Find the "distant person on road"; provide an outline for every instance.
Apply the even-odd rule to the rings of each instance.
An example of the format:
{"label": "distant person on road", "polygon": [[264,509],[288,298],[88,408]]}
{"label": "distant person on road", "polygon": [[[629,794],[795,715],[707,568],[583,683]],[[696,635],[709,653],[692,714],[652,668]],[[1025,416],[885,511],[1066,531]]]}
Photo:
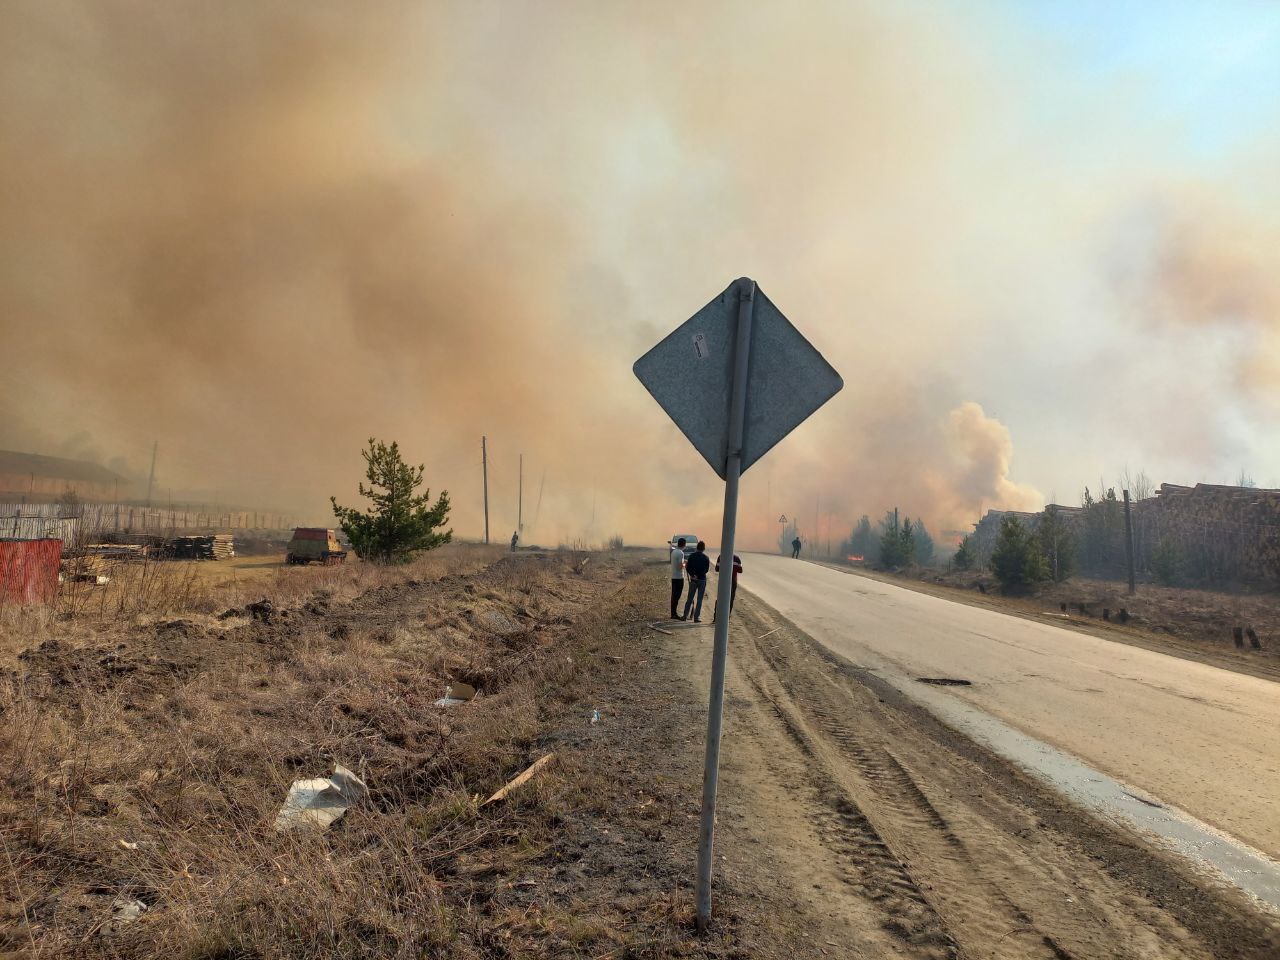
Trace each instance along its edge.
{"label": "distant person on road", "polygon": [[692,607],[694,622],[700,623],[700,613],[711,563],[705,552],[705,543],[699,540],[695,552],[686,562],[689,584],[689,590],[685,601],[684,614],[680,619],[687,621]]}
{"label": "distant person on road", "polygon": [[670,558],[671,574],[671,589],[670,616],[673,620],[680,619],[677,608],[684,586],[684,574],[683,570],[685,561],[684,549],[686,542],[685,538],[681,538],[671,546]]}
{"label": "distant person on road", "polygon": [[798,559],[801,552],[802,542],[798,536],[792,540],[792,557]]}
{"label": "distant person on road", "polygon": [[518,531],[513,531],[510,543],[511,552],[515,552],[517,548],[519,537]]}
{"label": "distant person on road", "polygon": [[[735,600],[739,574],[743,572],[742,562],[739,556],[735,554],[733,557],[733,567],[731,593],[730,610],[731,611]],[[715,565],[715,571],[719,574],[721,565],[721,557],[718,555]],[[718,595],[716,605],[714,609],[712,622],[714,623],[718,615]]]}

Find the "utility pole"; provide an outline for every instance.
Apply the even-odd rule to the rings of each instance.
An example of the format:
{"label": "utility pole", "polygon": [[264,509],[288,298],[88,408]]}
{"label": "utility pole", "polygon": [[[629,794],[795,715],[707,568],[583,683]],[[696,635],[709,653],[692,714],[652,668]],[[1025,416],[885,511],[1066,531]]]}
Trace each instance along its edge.
{"label": "utility pole", "polygon": [[813,536],[813,545],[816,556],[816,551],[819,547],[820,535],[819,514],[820,494],[815,494],[815,522]]}
{"label": "utility pole", "polygon": [[1128,574],[1128,595],[1132,596],[1136,594],[1134,544],[1131,514],[1131,503],[1129,489],[1123,490],[1125,526],[1125,543]]}
{"label": "utility pole", "polygon": [[158,448],[158,439],[153,444],[153,453],[147,491],[146,505],[149,509],[151,505],[152,492],[155,476],[156,459]]}
{"label": "utility pole", "polygon": [[487,438],[482,435],[482,465],[483,487],[484,519],[485,535],[484,544],[490,544],[488,497],[487,468]]}
{"label": "utility pole", "polygon": [[537,528],[540,516],[540,509],[542,501],[545,484],[545,469],[540,480],[539,492],[535,512],[534,526]]}
{"label": "utility pole", "polygon": [[518,516],[517,533],[522,536],[523,532],[522,510],[523,508],[523,454],[519,454],[519,461],[518,503]]}

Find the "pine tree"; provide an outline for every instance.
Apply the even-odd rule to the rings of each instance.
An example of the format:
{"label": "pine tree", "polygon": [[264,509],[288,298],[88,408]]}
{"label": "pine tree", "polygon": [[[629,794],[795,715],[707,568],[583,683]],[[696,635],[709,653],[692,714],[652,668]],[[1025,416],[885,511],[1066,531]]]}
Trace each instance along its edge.
{"label": "pine tree", "polygon": [[899,524],[897,511],[888,511],[881,523],[879,553],[880,565],[887,570],[895,570],[907,565],[913,559],[915,542],[913,525],[909,519]]}
{"label": "pine tree", "polygon": [[914,561],[916,548],[916,529],[909,517],[902,522],[898,558],[900,566],[907,566]]}
{"label": "pine tree", "polygon": [[875,539],[868,515],[863,515],[859,520],[853,531],[849,540],[847,553],[865,558],[871,555],[875,543]]}
{"label": "pine tree", "polygon": [[1030,535],[1015,516],[1004,516],[989,565],[1006,593],[1022,592],[1049,577],[1048,566],[1036,540]]}
{"label": "pine tree", "polygon": [[1040,550],[1046,561],[1051,579],[1060,582],[1067,580],[1074,573],[1076,549],[1075,538],[1054,504],[1046,507],[1036,530],[1036,537]]}
{"label": "pine tree", "polygon": [[450,506],[448,491],[442,491],[435,504],[431,506],[429,489],[419,496],[415,491],[423,482],[424,466],[413,467],[403,461],[396,442],[387,445],[370,437],[368,449],[361,453],[367,464],[366,477],[370,485],[359,484],[359,493],[373,502],[364,510],[338,506],[335,496],[330,498],[334,513],[356,552],[362,558],[383,563],[407,561],[414,552],[433,549],[451,541],[452,531],[435,532],[447,523]]}
{"label": "pine tree", "polygon": [[974,566],[975,560],[974,551],[971,544],[971,537],[967,535],[962,539],[958,548],[952,559],[952,562],[957,570],[967,571]]}
{"label": "pine tree", "polygon": [[926,529],[922,519],[916,518],[914,534],[915,539],[914,558],[916,563],[922,565],[931,565],[934,559],[935,547],[933,539]]}
{"label": "pine tree", "polygon": [[1174,537],[1166,535],[1158,544],[1152,555],[1152,569],[1161,584],[1167,586],[1178,586],[1186,579],[1187,561],[1181,545]]}

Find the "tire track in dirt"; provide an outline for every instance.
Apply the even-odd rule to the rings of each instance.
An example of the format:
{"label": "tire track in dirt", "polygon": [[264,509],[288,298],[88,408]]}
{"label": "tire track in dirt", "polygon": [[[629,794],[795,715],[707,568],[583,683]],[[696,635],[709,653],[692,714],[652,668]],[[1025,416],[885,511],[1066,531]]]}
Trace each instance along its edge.
{"label": "tire track in dirt", "polygon": [[[757,730],[763,742],[788,742],[802,762],[777,764],[803,783],[805,813],[852,894],[870,902],[882,927],[910,957],[1079,958],[1269,956],[1277,940],[1264,922],[1237,940],[1227,924],[1199,935],[1166,908],[1163,897],[1128,884],[1087,841],[1101,830],[1097,825],[1071,833],[1046,828],[1042,815],[1073,823],[1082,813],[1037,810],[1025,783],[1006,782],[1013,774],[985,755],[976,763],[971,742],[958,750],[936,731],[922,733],[920,717],[862,679],[753,597],[736,609],[730,680],[751,708],[738,725],[772,725],[777,736]],[[1173,875],[1169,886],[1185,892],[1188,878]],[[1212,909],[1190,911],[1192,920],[1212,918]]]}
{"label": "tire track in dirt", "polygon": [[[1027,915],[1013,905],[999,888],[985,882],[969,860],[960,841],[910,777],[886,751],[878,757],[845,734],[832,735],[821,723],[815,732],[794,708],[790,693],[766,689],[767,680],[747,671],[746,676],[763,699],[767,700],[796,743],[817,763],[823,779],[822,798],[844,829],[840,836],[842,852],[866,864],[870,876],[860,883],[888,915],[886,928],[909,944],[944,949],[920,956],[962,956],[957,943],[978,941],[998,944],[998,949],[983,956],[1017,958],[1070,957],[1041,933],[1038,944],[1023,938],[1036,935]],[[858,790],[845,787],[848,777],[828,755],[832,739],[839,754],[852,760],[861,777],[875,789],[875,803],[858,802]],[[941,856],[925,857],[921,844],[910,839],[932,833],[941,838]],[[819,808],[814,815],[828,820],[827,809]]]}
{"label": "tire track in dirt", "polygon": [[[807,714],[820,740],[833,746],[840,756],[850,761],[861,782],[874,796],[863,800],[881,831],[895,840],[894,846],[911,862],[930,866],[916,869],[947,929],[955,929],[958,940],[988,942],[1000,945],[990,956],[1016,958],[1051,958],[1069,956],[1044,934],[1037,934],[1028,915],[1013,903],[1001,886],[990,881],[973,861],[968,849],[899,761],[884,747],[862,741],[833,709],[833,701],[849,699],[830,677],[815,676],[806,691],[797,690],[785,667],[757,644],[757,649],[773,672],[785,694],[772,700],[778,713],[798,713],[796,705],[803,697]],[[803,722],[797,719],[788,724],[793,731]]]}

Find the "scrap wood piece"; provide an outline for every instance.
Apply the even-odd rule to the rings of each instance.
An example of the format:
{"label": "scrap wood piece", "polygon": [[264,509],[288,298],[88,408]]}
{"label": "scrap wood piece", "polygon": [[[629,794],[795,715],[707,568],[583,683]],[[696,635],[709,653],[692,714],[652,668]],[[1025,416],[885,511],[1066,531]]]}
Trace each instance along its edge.
{"label": "scrap wood piece", "polygon": [[649,628],[654,630],[657,632],[670,636],[674,635],[673,631],[668,630],[657,626],[653,623],[648,623]]}
{"label": "scrap wood piece", "polygon": [[520,774],[510,781],[485,801],[481,806],[504,800],[509,794],[523,785],[531,779],[554,760],[556,755],[552,753],[548,753],[536,761]]}

